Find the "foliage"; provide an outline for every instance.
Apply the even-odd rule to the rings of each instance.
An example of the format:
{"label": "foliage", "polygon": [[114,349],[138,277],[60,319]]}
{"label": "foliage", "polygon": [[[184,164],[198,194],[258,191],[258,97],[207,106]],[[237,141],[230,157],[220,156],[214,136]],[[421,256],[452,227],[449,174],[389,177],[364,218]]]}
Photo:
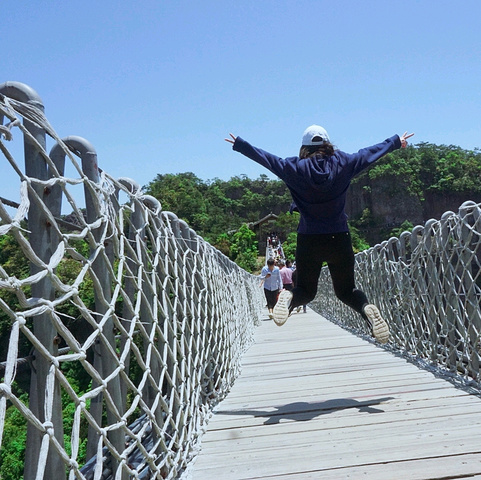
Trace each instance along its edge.
{"label": "foliage", "polygon": [[[27,420],[23,417],[18,409],[10,406],[6,409],[5,416],[5,421],[2,442],[2,447],[0,451],[0,478],[3,480],[18,480],[23,478],[24,461],[27,430]],[[28,404],[28,395],[24,394],[19,397],[22,402]]]}
{"label": "foliage", "polygon": [[394,228],[391,232],[389,236],[389,238],[394,237],[399,237],[403,232],[407,231],[411,232],[414,227],[412,223],[407,220],[406,219],[398,228]]}
{"label": "foliage", "polygon": [[[5,480],[18,480],[23,478],[24,463],[27,433],[27,421],[16,407],[11,405],[6,409],[5,418],[5,425],[0,453],[0,479]],[[71,455],[71,438],[73,421],[76,405],[62,388],[62,403],[64,435],[64,443],[67,454]],[[86,418],[82,417],[80,424],[80,442],[77,460],[80,464],[85,463],[88,426]],[[67,377],[70,384],[78,396],[84,395],[90,387],[90,383],[86,385],[82,390],[77,380],[67,366]],[[29,398],[28,393],[24,393],[18,397],[27,407]],[[90,400],[87,400],[86,407],[89,408]]]}
{"label": "foliage", "polygon": [[227,233],[223,233],[219,235],[218,235],[214,242],[213,241],[213,246],[223,253],[225,255],[229,257],[230,257],[231,253],[231,240],[228,234]]}
{"label": "foliage", "polygon": [[478,180],[481,176],[481,151],[477,149],[473,151],[463,149],[457,146],[437,145],[429,143],[422,143],[403,149],[397,150],[387,155],[377,162],[368,170],[360,175],[356,181],[360,181],[366,174],[371,180],[391,176],[399,177],[402,184],[406,186],[408,194],[417,196],[423,201],[426,192],[433,191],[444,193],[481,193],[481,184]]}
{"label": "foliage", "polygon": [[253,272],[257,266],[257,243],[254,232],[244,223],[233,236],[233,240],[231,246],[231,256],[237,264],[249,272]]}
{"label": "foliage", "polygon": [[297,232],[293,231],[287,235],[287,239],[284,241],[283,246],[284,254],[286,258],[292,262],[295,260],[296,253],[297,237]]}
{"label": "foliage", "polygon": [[[20,248],[14,236],[10,234],[0,235],[0,264],[5,271],[10,275],[14,275],[19,279],[27,278],[29,274],[29,264],[27,259]],[[25,228],[27,225],[21,225]]]}
{"label": "foliage", "polygon": [[429,218],[437,218],[440,214],[440,204],[446,209],[455,209],[465,200],[481,201],[481,150],[470,151],[451,145],[436,145],[429,143],[421,143],[417,145],[395,151],[385,156],[355,178],[352,183],[354,187],[351,191],[352,196],[358,194],[362,196],[360,204],[367,207],[362,212],[356,209],[356,197],[351,197],[351,223],[374,244],[390,237],[392,228],[396,226],[394,234],[402,227],[398,224],[405,220],[410,223],[421,223]]}
{"label": "foliage", "polygon": [[[15,237],[10,234],[0,235],[0,265],[10,277],[14,277],[19,280],[29,277],[29,263],[27,258],[23,253]],[[7,355],[12,325],[12,320],[8,314],[2,309],[0,309],[0,361],[5,361]],[[0,289],[0,299],[14,311],[21,310],[18,299],[14,292],[4,289]],[[22,333],[20,335],[18,349],[20,357],[25,357],[29,355],[31,348],[31,344]],[[25,375],[24,372],[17,372],[17,379],[21,387],[24,389],[28,388],[29,380],[29,374]],[[29,318],[26,323],[29,328],[32,326],[32,320]],[[30,287],[25,287],[25,294],[29,295],[30,291]]]}
{"label": "foliage", "polygon": [[145,192],[159,199],[164,210],[171,210],[180,218],[184,220],[200,235],[213,244],[218,243],[226,247],[226,237],[219,238],[222,234],[237,230],[242,223],[254,222],[271,212],[277,214],[287,211],[291,202],[291,198],[288,190],[284,183],[279,180],[270,180],[265,174],[253,180],[244,175],[233,177],[227,181],[216,179],[208,181],[201,180],[192,173],[188,173],[157,175],[154,180],[144,187]]}
{"label": "foliage", "polygon": [[[76,409],[76,405],[64,390],[62,390],[62,409],[65,447],[67,454],[71,455],[71,439],[74,415]],[[80,441],[78,453],[77,461],[80,465],[85,462],[87,449],[88,425],[86,418],[82,415],[80,422],[79,437]],[[82,388],[80,385],[83,380],[78,381],[77,378],[71,375],[67,375],[70,384],[78,396],[82,396],[91,386],[90,382]],[[86,402],[86,409],[90,408],[90,398]],[[79,362],[74,362],[78,365],[79,365]]]}
{"label": "foliage", "polygon": [[147,188],[147,193],[159,199],[164,210],[173,211],[181,218],[186,219],[192,228],[202,230],[206,221],[206,206],[204,198],[206,190],[206,186],[203,181],[191,172],[176,175],[170,174],[158,175],[154,181],[150,182]]}
{"label": "foliage", "polygon": [[280,213],[274,223],[274,229],[278,234],[283,239],[287,238],[289,234],[296,231],[299,223],[300,215],[298,212],[292,212],[292,214],[289,211]]}
{"label": "foliage", "polygon": [[[11,405],[6,409],[5,423],[0,454],[0,479],[5,480],[17,480],[23,478],[24,460],[27,431],[27,422],[15,406]],[[21,279],[29,277],[29,262],[13,235],[7,234],[0,236],[0,263],[9,276]],[[81,343],[91,330],[72,303],[65,303],[58,306],[56,311],[65,319],[66,326]],[[84,393],[91,387],[91,379],[78,362],[62,363],[62,369],[72,387],[79,396]],[[65,447],[69,454],[72,423],[76,405],[63,389],[62,396]],[[83,266],[68,255],[60,262],[56,272],[63,284],[72,284]],[[30,369],[18,369],[12,390],[27,406],[29,397]],[[7,353],[12,320],[4,311],[0,309],[0,342],[1,360],[4,361]],[[80,286],[79,293],[87,308],[93,309],[94,298],[92,281],[88,276]],[[11,308],[17,311],[22,310],[15,293],[5,290],[0,290],[0,298]],[[84,418],[81,423],[81,442],[78,459],[82,462],[85,458],[87,433],[87,423]],[[19,358],[29,356],[32,346],[21,333],[18,354]],[[88,243],[79,240],[71,244],[78,252],[87,257],[89,253]],[[31,287],[24,287],[24,294],[29,296]],[[31,318],[26,324],[31,328]]]}
{"label": "foliage", "polygon": [[357,228],[352,225],[349,225],[349,226],[351,237],[352,244],[354,252],[354,254],[367,249],[370,247],[368,243],[361,237]]}

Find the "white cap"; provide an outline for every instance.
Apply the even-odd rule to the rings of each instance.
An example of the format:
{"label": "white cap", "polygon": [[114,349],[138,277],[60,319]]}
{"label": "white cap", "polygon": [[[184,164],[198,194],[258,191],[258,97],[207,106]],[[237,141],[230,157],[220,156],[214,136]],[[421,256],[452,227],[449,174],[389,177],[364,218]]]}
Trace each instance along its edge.
{"label": "white cap", "polygon": [[330,140],[326,130],[322,127],[317,125],[311,125],[304,131],[302,141],[302,146],[317,145],[321,145],[326,142],[330,142]]}

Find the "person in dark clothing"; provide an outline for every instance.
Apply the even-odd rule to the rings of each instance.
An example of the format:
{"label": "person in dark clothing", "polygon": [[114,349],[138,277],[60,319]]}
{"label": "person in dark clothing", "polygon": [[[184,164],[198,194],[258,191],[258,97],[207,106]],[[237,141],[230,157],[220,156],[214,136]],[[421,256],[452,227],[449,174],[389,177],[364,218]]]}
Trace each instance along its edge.
{"label": "person in dark clothing", "polygon": [[[293,271],[292,279],[293,281],[293,287],[294,285],[294,288],[297,283],[297,269],[294,268]],[[304,304],[301,306],[297,306],[296,313],[299,313],[301,310],[302,309],[304,314],[305,313],[307,312],[307,306],[308,305]]]}
{"label": "person in dark clothing", "polygon": [[303,135],[299,156],[281,158],[253,146],[241,138],[232,135],[224,140],[232,144],[233,149],[262,165],[284,181],[291,193],[295,206],[300,212],[296,253],[297,282],[293,291],[282,290],[273,313],[277,325],[284,324],[293,308],[309,303],[316,295],[318,281],[323,262],[326,262],[330,271],[335,293],[340,300],[354,309],[370,324],[375,338],[382,343],[389,341],[389,329],[376,306],[369,303],[364,292],[356,288],[354,278],[354,256],[345,211],[346,194],[352,178],[386,154],[407,145],[407,139],[413,135],[406,132],[400,137],[395,135],[378,144],[360,150],[352,155],[334,148],[325,129],[317,125],[312,125],[306,129]]}

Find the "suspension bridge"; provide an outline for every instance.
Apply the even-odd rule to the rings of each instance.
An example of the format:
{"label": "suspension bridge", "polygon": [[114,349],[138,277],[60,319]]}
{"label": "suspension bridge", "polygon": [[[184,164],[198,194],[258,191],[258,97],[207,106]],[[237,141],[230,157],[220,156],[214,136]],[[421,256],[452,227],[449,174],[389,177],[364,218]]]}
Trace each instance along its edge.
{"label": "suspension bridge", "polygon": [[[318,295],[306,314],[294,314],[281,330],[265,320],[264,301],[258,281],[206,242],[173,213],[164,211],[159,200],[144,194],[134,179],[112,177],[99,167],[94,146],[79,136],[60,137],[48,122],[40,96],[32,88],[14,81],[0,85],[0,145],[3,171],[9,170],[18,178],[19,199],[0,199],[0,343],[0,468],[13,479],[164,479],[345,478],[422,479],[477,478],[481,477],[480,398],[481,311],[481,205],[471,202],[355,256],[357,283],[380,308],[392,330],[391,342],[384,347],[374,344],[360,318],[335,299],[327,269],[322,271]],[[22,471],[13,474],[15,449],[20,442]],[[17,146],[20,142],[24,151],[20,161]],[[15,253],[15,262],[5,256],[4,252]]]}

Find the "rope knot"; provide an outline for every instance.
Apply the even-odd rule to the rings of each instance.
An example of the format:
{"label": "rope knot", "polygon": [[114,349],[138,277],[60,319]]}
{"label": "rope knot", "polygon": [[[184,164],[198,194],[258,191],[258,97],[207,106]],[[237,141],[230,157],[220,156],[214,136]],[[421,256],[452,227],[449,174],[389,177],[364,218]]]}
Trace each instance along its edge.
{"label": "rope knot", "polygon": [[10,397],[12,393],[11,390],[11,386],[7,384],[3,383],[1,383],[0,386],[0,397],[8,396]]}
{"label": "rope knot", "polygon": [[54,427],[52,422],[48,421],[47,421],[43,423],[43,427],[45,428],[47,434],[51,437],[55,436],[54,435]]}

